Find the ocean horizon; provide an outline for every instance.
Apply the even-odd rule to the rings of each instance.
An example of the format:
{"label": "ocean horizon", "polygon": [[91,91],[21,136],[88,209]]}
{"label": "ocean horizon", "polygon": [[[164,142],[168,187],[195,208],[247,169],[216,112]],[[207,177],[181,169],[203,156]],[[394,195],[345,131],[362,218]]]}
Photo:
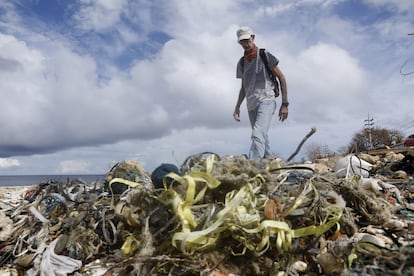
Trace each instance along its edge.
{"label": "ocean horizon", "polygon": [[91,184],[93,182],[100,180],[104,180],[105,176],[104,174],[81,174],[77,175],[65,174],[59,174],[55,175],[52,174],[48,175],[0,175],[0,186],[29,186],[39,184],[43,182],[46,182],[50,180],[61,181],[74,180],[79,179],[83,181],[87,184]]}

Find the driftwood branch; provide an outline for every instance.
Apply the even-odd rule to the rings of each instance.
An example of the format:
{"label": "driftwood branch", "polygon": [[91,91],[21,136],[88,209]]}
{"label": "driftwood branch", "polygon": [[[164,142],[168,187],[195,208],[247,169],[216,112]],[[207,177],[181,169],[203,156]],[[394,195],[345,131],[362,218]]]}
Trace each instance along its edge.
{"label": "driftwood branch", "polygon": [[304,137],[298,146],[295,151],[287,160],[287,162],[288,162],[294,158],[294,156],[296,156],[300,150],[301,148],[308,138],[312,136],[316,131],[316,127],[312,127],[310,132]]}

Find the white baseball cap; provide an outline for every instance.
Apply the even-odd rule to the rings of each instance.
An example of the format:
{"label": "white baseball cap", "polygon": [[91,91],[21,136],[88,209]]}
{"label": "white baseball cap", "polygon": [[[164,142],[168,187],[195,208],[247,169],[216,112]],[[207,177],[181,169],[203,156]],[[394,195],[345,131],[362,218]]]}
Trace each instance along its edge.
{"label": "white baseball cap", "polygon": [[241,27],[237,32],[238,41],[245,39],[249,39],[253,33],[252,29],[250,27],[244,26],[246,27]]}

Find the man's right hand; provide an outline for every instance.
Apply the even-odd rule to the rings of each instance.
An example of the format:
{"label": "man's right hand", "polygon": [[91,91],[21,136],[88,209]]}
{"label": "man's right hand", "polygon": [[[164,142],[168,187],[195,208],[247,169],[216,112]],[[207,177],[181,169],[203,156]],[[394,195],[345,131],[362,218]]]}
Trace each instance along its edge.
{"label": "man's right hand", "polygon": [[240,117],[239,112],[235,111],[233,114],[234,119],[239,122],[240,121]]}

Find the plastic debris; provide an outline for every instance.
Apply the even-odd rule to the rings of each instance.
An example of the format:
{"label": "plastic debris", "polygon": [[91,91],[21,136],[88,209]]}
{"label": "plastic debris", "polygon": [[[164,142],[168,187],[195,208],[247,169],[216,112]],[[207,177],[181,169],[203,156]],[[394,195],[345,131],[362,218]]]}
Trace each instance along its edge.
{"label": "plastic debris", "polygon": [[152,173],[145,172],[137,162],[128,160],[117,163],[102,180],[91,183],[74,180],[60,181],[50,180],[31,187],[20,188],[19,196],[0,197],[0,275],[235,275],[379,275],[408,275],[414,273],[414,194],[413,169],[406,160],[413,160],[411,151],[395,153],[389,150],[374,154],[362,154],[316,160],[302,164],[288,164],[281,159],[250,161],[243,156],[220,156],[211,152],[205,152],[188,157],[181,166],[162,164]]}
{"label": "plastic debris", "polygon": [[[57,238],[49,244],[49,245],[42,255],[42,260],[40,266],[40,276],[51,276],[60,275],[64,276],[77,270],[82,267],[82,262],[71,258],[66,256],[59,255],[55,253],[55,247],[60,238]],[[38,271],[30,269],[26,274],[29,275],[37,275]]]}

